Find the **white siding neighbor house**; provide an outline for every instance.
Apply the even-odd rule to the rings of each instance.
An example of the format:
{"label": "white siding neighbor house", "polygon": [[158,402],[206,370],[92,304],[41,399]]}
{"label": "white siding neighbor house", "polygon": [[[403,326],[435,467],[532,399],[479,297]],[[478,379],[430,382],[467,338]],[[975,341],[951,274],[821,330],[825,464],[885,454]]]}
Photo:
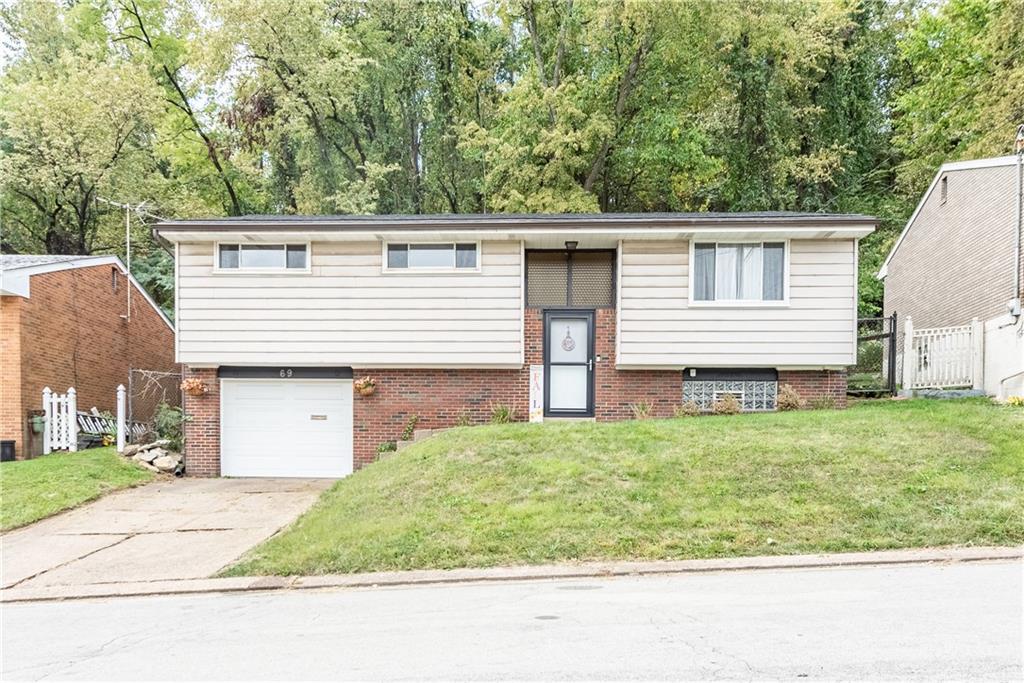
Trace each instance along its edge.
{"label": "white siding neighbor house", "polygon": [[498,215],[319,217],[270,216],[162,222],[155,231],[176,255],[177,357],[205,389],[188,399],[188,472],[199,475],[274,476],[343,476],[392,446],[412,419],[423,429],[487,421],[496,409],[510,410],[518,419],[629,419],[638,404],[647,404],[654,415],[669,415],[686,400],[705,410],[730,393],[748,410],[773,410],[779,386],[788,384],[810,401],[840,407],[845,404],[846,367],[856,362],[857,241],[874,230],[874,218],[856,215],[753,213],[715,214]]}

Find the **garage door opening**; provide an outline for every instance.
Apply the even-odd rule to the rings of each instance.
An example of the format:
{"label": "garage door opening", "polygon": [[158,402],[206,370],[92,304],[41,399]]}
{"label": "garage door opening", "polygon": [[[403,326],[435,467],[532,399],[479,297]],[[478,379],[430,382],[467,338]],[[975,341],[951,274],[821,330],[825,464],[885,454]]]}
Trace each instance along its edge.
{"label": "garage door opening", "polygon": [[221,375],[221,472],[222,476],[338,478],[351,474],[353,470],[353,391],[351,379],[308,378],[291,376],[286,378],[228,377]]}

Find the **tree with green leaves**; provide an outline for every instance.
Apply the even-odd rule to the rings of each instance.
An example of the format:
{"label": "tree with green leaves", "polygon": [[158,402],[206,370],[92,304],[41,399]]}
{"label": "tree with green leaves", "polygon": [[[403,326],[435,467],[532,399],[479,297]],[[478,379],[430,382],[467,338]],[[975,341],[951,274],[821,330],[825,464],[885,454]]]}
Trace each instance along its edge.
{"label": "tree with green leaves", "polygon": [[28,3],[3,12],[4,29],[21,33],[25,43],[19,60],[3,75],[0,90],[0,166],[5,247],[12,249],[67,254],[87,254],[119,245],[108,241],[102,229],[114,221],[115,209],[101,200],[147,183],[156,174],[152,149],[155,126],[161,113],[160,94],[143,68],[105,54],[102,14],[83,4],[64,11],[42,3]]}
{"label": "tree with green leaves", "polygon": [[[5,250],[123,253],[124,203],[167,217],[246,214],[689,211],[784,210],[869,213],[880,217],[880,230],[861,242],[861,313],[880,312],[882,289],[874,274],[936,167],[947,160],[1009,153],[1015,127],[1024,119],[1024,0],[494,0],[377,0],[8,0],[0,15],[11,57],[0,75],[0,245]],[[164,292],[168,265],[135,212],[135,270]]]}

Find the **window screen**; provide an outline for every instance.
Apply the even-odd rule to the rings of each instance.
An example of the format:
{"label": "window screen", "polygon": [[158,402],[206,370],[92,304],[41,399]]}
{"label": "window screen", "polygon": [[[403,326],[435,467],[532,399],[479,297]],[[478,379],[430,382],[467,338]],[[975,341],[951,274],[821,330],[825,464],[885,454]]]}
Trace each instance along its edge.
{"label": "window screen", "polygon": [[561,252],[530,252],[527,257],[527,305],[533,307],[563,307],[567,305],[568,272],[566,254]]}
{"label": "window screen", "polygon": [[306,257],[307,259],[306,248],[304,245],[287,245],[287,268],[291,268],[306,269]]}
{"label": "window screen", "polygon": [[573,307],[595,308],[612,306],[614,297],[613,262],[614,253],[610,252],[582,252],[573,254],[570,263],[572,285],[569,305]]}
{"label": "window screen", "polygon": [[614,305],[614,251],[575,252],[553,251],[528,252],[527,259],[527,307],[558,307],[591,308],[610,307]]}

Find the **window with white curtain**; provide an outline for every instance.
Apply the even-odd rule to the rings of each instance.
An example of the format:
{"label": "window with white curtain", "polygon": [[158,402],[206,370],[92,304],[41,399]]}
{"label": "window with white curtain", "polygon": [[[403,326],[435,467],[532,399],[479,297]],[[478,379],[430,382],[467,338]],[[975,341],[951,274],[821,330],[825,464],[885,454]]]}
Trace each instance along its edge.
{"label": "window with white curtain", "polygon": [[764,242],[760,243],[695,243],[692,269],[694,300],[711,302],[752,301],[782,301],[784,296],[785,244],[781,242]]}

